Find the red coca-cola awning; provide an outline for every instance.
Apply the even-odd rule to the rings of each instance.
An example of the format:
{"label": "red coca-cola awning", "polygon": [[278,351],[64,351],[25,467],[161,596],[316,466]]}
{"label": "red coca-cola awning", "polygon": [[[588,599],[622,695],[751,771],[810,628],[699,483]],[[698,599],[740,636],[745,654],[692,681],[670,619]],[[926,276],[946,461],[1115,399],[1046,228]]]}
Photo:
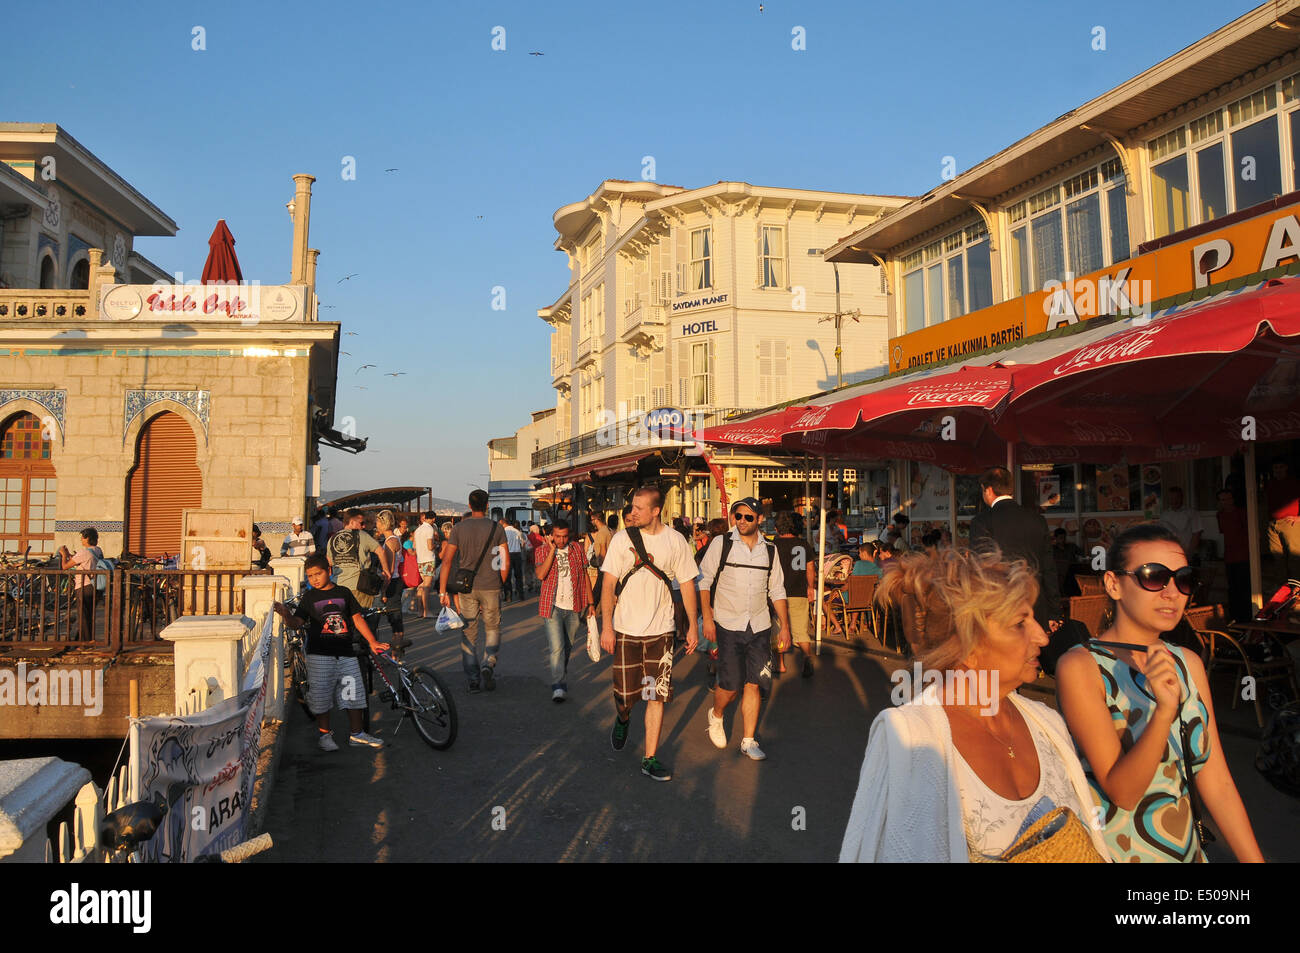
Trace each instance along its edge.
{"label": "red coca-cola awning", "polygon": [[205,284],[217,282],[242,282],[242,272],[234,249],[235,241],[224,219],[218,221],[209,240],[210,251],[203,268],[201,281]]}
{"label": "red coca-cola awning", "polygon": [[1094,460],[1098,448],[1122,448],[1130,463],[1229,454],[1249,440],[1280,440],[1300,435],[1300,278],[1282,278],[1135,318],[1123,319],[1058,340],[1059,353],[1011,368],[1013,388],[1010,403],[996,425],[1001,436],[1023,445],[1063,444]]}

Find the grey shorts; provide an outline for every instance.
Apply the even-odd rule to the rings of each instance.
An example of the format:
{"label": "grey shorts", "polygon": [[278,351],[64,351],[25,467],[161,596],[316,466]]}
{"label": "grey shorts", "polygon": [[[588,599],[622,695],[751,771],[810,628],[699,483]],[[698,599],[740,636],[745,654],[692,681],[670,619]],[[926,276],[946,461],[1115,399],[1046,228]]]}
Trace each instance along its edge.
{"label": "grey shorts", "polygon": [[306,658],[309,684],[309,707],[314,715],[320,715],[336,707],[340,709],[363,709],[367,708],[366,691],[358,660],[355,656],[345,656],[339,657],[308,654]]}

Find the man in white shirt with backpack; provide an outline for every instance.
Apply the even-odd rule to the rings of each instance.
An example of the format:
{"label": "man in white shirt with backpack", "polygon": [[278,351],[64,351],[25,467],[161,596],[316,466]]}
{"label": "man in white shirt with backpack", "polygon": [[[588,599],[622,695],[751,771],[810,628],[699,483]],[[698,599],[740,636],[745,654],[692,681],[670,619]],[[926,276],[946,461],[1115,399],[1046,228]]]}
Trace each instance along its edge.
{"label": "man in white shirt with backpack", "polygon": [[771,616],[768,604],[770,600],[785,631],[791,630],[783,571],[774,546],[766,541],[758,531],[761,503],[752,497],[737,501],[731,508],[734,524],[730,534],[718,535],[709,545],[701,561],[699,588],[705,638],[717,643],[719,652],[717,684],[712,708],[708,712],[708,735],[717,748],[726,748],[727,740],[723,717],[726,709],[743,689],[741,712],[743,731],[740,751],[756,762],[767,757],[754,738],[761,701],[759,684],[760,674],[771,661]]}
{"label": "man in white shirt with backpack", "polygon": [[672,696],[671,674],[676,633],[672,581],[677,580],[688,616],[687,648],[690,653],[697,647],[695,579],[698,571],[688,542],[661,522],[662,492],[654,487],[642,487],[634,493],[630,514],[625,521],[625,529],[613,536],[601,565],[603,590],[600,606],[603,618],[601,648],[614,656],[613,677],[617,715],[611,732],[611,746],[622,751],[628,736],[631,711],[639,697],[646,701],[646,737],[642,773],[656,781],[670,781],[671,773],[656,757],[664,705]]}

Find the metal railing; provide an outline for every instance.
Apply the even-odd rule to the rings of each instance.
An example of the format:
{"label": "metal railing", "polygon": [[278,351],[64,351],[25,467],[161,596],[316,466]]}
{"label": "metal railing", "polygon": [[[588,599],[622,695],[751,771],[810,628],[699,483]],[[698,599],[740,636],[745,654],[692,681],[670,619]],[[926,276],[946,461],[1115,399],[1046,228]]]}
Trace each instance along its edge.
{"label": "metal railing", "polygon": [[[659,441],[648,444],[634,422],[625,427],[598,429],[533,452],[531,456],[531,471],[580,460],[603,449],[619,446],[675,446],[683,441]],[[692,425],[697,428],[712,426],[724,421],[731,416],[749,412],[755,408],[707,408],[690,412]]]}
{"label": "metal railing", "polygon": [[[184,615],[243,614],[244,595],[237,582],[247,575],[271,574],[271,570],[172,570],[144,567],[86,571],[43,568],[0,568],[0,649],[16,646],[92,648],[116,653],[126,647],[163,646],[162,629]],[[85,578],[85,586],[78,588],[77,577]]]}

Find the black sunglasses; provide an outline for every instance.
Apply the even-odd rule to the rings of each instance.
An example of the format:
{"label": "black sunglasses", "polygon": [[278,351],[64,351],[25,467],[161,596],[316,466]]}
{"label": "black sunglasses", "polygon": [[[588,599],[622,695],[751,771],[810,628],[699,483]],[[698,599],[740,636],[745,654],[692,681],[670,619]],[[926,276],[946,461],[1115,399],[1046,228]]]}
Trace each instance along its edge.
{"label": "black sunglasses", "polygon": [[1132,575],[1143,589],[1152,592],[1162,592],[1172,578],[1178,591],[1185,595],[1191,596],[1199,580],[1198,572],[1194,567],[1186,566],[1174,571],[1159,563],[1146,563],[1131,571],[1114,570],[1115,575]]}
{"label": "black sunglasses", "polygon": [[739,514],[735,514],[735,520],[742,520],[748,522],[752,522],[756,521],[757,517],[753,515]]}

